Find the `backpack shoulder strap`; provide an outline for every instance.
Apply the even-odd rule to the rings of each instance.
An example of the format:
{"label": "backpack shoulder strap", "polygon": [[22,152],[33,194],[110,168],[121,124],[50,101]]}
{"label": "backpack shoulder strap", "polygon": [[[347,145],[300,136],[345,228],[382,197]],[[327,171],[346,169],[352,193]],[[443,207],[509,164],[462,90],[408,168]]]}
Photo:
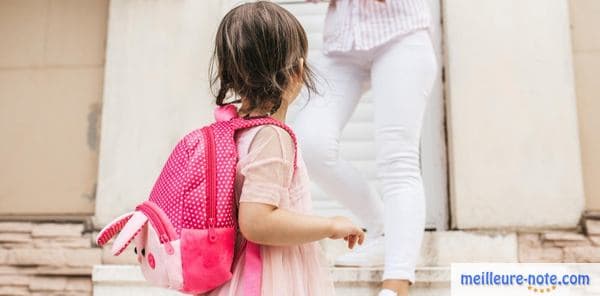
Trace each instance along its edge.
{"label": "backpack shoulder strap", "polygon": [[231,128],[235,131],[263,125],[273,125],[283,129],[289,134],[293,142],[295,151],[294,156],[294,168],[298,167],[297,166],[297,140],[295,134],[289,126],[282,122],[278,120],[271,117],[264,117],[245,119],[237,117],[230,120]]}

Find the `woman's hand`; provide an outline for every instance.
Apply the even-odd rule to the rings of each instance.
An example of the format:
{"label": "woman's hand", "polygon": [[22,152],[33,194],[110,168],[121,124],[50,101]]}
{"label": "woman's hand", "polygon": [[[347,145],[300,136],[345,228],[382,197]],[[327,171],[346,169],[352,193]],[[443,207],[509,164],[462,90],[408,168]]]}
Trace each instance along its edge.
{"label": "woman's hand", "polygon": [[328,238],[335,239],[340,239],[342,238],[348,242],[348,248],[352,249],[357,242],[360,246],[364,240],[364,233],[362,229],[358,227],[349,219],[341,216],[331,217],[331,234]]}

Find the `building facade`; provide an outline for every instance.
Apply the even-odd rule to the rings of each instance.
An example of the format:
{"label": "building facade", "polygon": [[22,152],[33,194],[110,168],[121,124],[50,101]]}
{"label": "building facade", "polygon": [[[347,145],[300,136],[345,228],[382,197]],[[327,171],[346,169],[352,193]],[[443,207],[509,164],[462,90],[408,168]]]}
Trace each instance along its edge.
{"label": "building facade", "polygon": [[[103,225],[145,199],[173,144],[188,131],[211,122],[213,106],[208,86],[208,65],[217,24],[232,3],[227,0],[195,1],[144,1],[0,0],[0,159],[0,295],[148,295],[173,295],[144,285],[131,251],[117,258],[94,245],[91,238]],[[430,103],[422,145],[422,162],[428,199],[427,227],[414,295],[447,295],[449,287],[450,262],[600,262],[600,172],[600,108],[600,86],[595,79],[600,73],[600,2],[593,0],[488,0],[430,0],[435,22],[432,31],[441,69]],[[367,92],[344,134],[341,151],[368,176],[374,178],[371,99]],[[375,269],[331,268],[340,295],[368,295],[374,291],[382,271]],[[318,54],[326,5],[280,0],[281,4],[299,17],[309,35],[311,55]],[[349,213],[315,188],[315,211],[323,215]],[[331,259],[344,250],[338,242],[322,242]]]}

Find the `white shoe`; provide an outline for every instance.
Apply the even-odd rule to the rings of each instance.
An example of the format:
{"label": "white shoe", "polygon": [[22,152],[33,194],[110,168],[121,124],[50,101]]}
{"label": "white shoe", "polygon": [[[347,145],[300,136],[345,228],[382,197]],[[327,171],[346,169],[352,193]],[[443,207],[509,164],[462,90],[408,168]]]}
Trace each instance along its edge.
{"label": "white shoe", "polygon": [[378,296],[396,296],[399,295],[395,292],[391,290],[387,289],[383,289],[379,292]]}
{"label": "white shoe", "polygon": [[379,267],[384,265],[385,249],[385,243],[384,236],[382,235],[372,238],[367,238],[363,244],[357,246],[351,251],[336,258],[334,262],[336,266],[351,267]]}

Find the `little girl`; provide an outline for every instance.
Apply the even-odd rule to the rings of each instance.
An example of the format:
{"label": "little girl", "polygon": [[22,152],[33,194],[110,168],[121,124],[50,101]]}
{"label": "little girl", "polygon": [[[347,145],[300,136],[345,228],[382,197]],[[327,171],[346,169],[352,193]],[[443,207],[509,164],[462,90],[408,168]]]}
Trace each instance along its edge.
{"label": "little girl", "polygon": [[[235,183],[236,194],[239,199],[238,220],[241,233],[239,240],[246,239],[261,245],[262,275],[261,295],[314,296],[335,294],[317,241],[326,238],[347,240],[349,248],[362,243],[364,235],[361,229],[344,217],[327,218],[310,215],[311,207],[310,184],[302,156],[297,151],[297,167],[293,168],[296,148],[290,135],[281,128],[269,125],[247,129],[237,134],[237,141],[239,158]],[[284,122],[288,105],[295,99],[303,85],[314,92],[313,74],[305,63],[308,48],[306,34],[298,21],[292,14],[275,4],[268,2],[255,2],[239,6],[227,13],[218,28],[213,59],[214,77],[212,84],[218,88],[217,104],[222,105],[233,102],[241,103],[239,115],[248,118],[268,116]],[[233,280],[208,294],[233,296],[242,295],[242,270],[244,258],[243,252],[237,252],[243,255],[235,262]],[[234,96],[242,99],[235,101],[227,99]]]}

